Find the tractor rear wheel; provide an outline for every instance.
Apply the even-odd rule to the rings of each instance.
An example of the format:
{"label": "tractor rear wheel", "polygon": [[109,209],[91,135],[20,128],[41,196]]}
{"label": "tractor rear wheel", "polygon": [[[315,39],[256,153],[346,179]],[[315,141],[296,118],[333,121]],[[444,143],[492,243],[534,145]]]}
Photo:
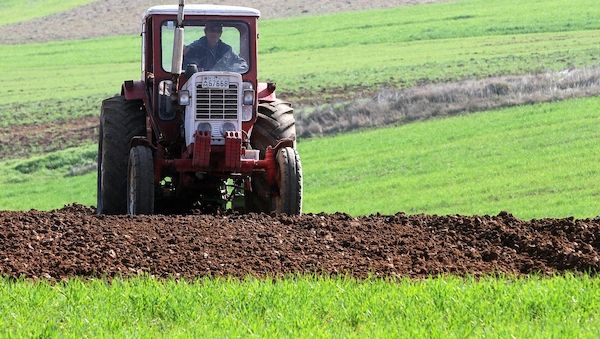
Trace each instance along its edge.
{"label": "tractor rear wheel", "polygon": [[302,200],[302,171],[300,159],[298,152],[291,147],[286,147],[279,150],[276,157],[278,170],[276,184],[279,192],[274,196],[275,208],[275,212],[279,213],[283,213],[291,215],[297,215],[301,214]]}
{"label": "tractor rear wheel", "polygon": [[129,143],[133,137],[145,135],[145,119],[146,115],[142,108],[142,103],[138,101],[128,101],[122,96],[116,96],[103,101],[101,110],[98,149],[97,207],[97,214],[125,214],[127,210],[127,178],[129,151]]}
{"label": "tractor rear wheel", "polygon": [[[261,102],[258,106],[258,115],[250,136],[250,143],[253,149],[260,151],[261,158],[264,158],[266,150],[268,146],[274,146],[279,140],[286,139],[293,140],[295,147],[296,133],[295,120],[293,114],[293,109],[289,103],[281,100],[276,100],[272,102]],[[268,184],[264,175],[260,174],[256,174],[251,177],[252,190],[245,190],[245,209],[249,212],[263,212],[268,213],[276,211],[276,205],[274,201],[274,193],[275,189]]]}
{"label": "tractor rear wheel", "polygon": [[134,146],[130,151],[128,168],[127,187],[127,211],[129,215],[150,214],[154,214],[154,164],[152,150],[146,146]]}
{"label": "tractor rear wheel", "polygon": [[253,127],[250,139],[253,149],[259,150],[262,158],[264,157],[267,146],[274,146],[277,141],[284,139],[289,139],[294,140],[294,148],[295,146],[296,134],[295,119],[293,113],[293,109],[289,103],[278,99],[272,102],[261,102],[258,106],[258,114],[256,122]]}

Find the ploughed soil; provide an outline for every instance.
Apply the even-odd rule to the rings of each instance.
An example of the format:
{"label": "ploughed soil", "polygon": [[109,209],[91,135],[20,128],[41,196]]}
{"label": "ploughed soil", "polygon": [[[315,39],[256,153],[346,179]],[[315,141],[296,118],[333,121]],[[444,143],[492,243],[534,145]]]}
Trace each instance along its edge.
{"label": "ploughed soil", "polygon": [[55,279],[61,279],[74,276],[95,277],[129,276],[143,273],[161,277],[237,276],[279,276],[298,273],[315,273],[328,275],[349,274],[354,276],[419,277],[442,274],[465,275],[507,274],[512,275],[534,274],[551,275],[567,271],[597,273],[600,269],[600,218],[580,220],[570,218],[522,221],[503,211],[497,216],[439,216],[398,214],[389,216],[375,215],[355,218],[344,214],[325,214],[296,216],[252,214],[149,216],[97,216],[91,208],[75,205],[51,212],[0,212],[0,274],[4,276]]}
{"label": "ploughed soil", "polygon": [[65,121],[58,121],[39,124],[16,125],[8,127],[0,128],[0,159],[22,158],[26,158],[34,154],[38,154],[56,151],[83,144],[97,141],[99,119],[96,115],[95,117],[85,117],[77,118]]}

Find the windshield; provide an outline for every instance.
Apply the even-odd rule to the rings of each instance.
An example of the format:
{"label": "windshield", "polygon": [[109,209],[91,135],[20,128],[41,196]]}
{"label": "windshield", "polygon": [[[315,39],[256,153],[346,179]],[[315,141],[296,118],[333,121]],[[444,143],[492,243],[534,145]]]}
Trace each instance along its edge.
{"label": "windshield", "polygon": [[[223,71],[236,72],[242,74],[247,72],[249,68],[249,56],[248,27],[244,22],[221,21],[186,21],[184,25],[185,31],[183,71],[188,65],[195,64],[199,71]],[[162,66],[165,71],[171,72],[174,31],[176,27],[175,21],[170,20],[163,23],[161,31],[162,53]]]}

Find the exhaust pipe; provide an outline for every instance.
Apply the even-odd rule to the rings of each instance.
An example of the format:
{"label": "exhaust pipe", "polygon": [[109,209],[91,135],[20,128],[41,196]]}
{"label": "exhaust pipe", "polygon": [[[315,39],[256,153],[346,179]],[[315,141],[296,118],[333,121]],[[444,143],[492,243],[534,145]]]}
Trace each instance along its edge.
{"label": "exhaust pipe", "polygon": [[172,60],[171,74],[177,77],[182,74],[183,55],[184,37],[184,29],[183,25],[184,15],[184,0],[180,0],[179,5],[177,19],[177,26],[174,33],[174,42]]}

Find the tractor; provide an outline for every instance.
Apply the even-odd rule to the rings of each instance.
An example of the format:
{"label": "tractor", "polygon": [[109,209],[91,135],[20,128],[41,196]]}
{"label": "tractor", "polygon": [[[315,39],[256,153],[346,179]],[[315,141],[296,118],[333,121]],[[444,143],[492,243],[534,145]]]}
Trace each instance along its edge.
{"label": "tractor", "polygon": [[300,214],[302,206],[302,168],[296,145],[296,131],[293,110],[290,104],[276,97],[275,84],[258,82],[258,10],[245,7],[209,5],[186,5],[180,0],[178,5],[153,6],[143,14],[141,34],[141,80],[123,81],[120,95],[103,100],[101,108],[98,149],[97,214],[142,214],[169,213],[174,210],[222,211],[229,208],[241,212]]}

